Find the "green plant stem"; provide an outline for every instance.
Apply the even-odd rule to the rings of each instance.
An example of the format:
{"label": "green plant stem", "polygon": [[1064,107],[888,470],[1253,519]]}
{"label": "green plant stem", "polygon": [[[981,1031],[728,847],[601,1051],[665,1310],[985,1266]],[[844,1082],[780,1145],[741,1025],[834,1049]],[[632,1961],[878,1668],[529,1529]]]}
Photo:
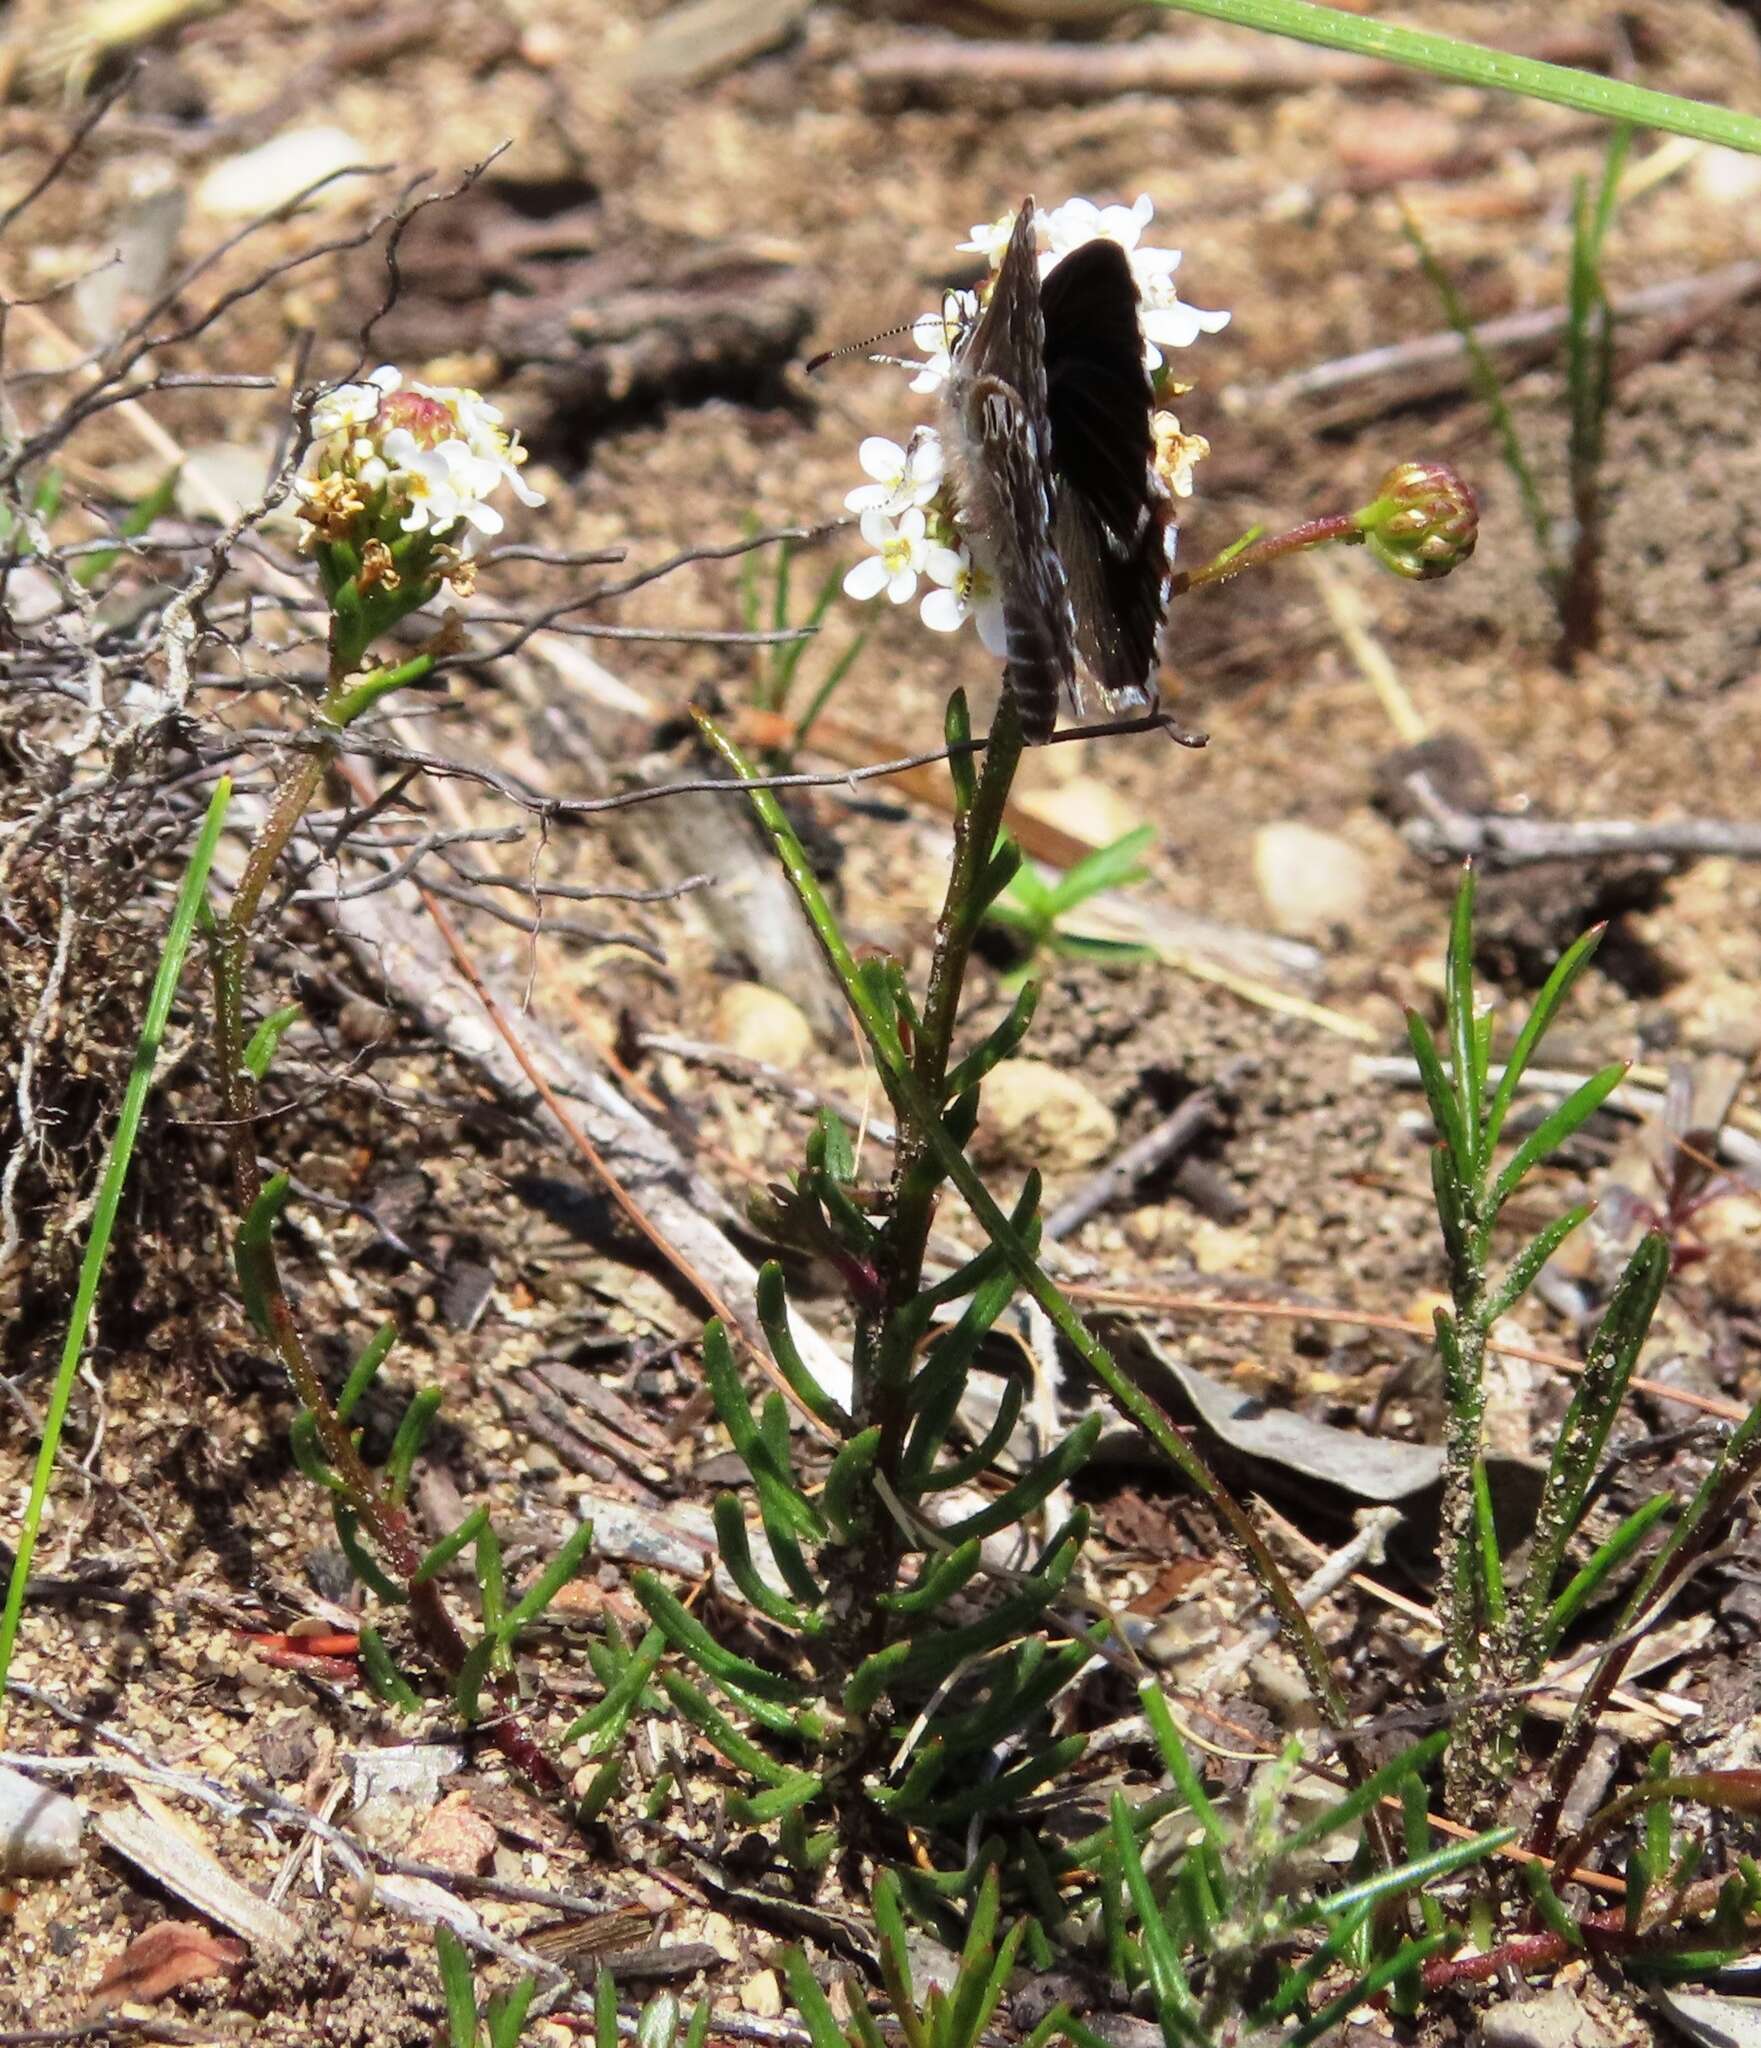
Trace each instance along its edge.
{"label": "green plant stem", "polygon": [[[1297,1598],[1251,1520],[1197,1451],[1123,1371],[1039,1265],[944,1125],[938,1104],[923,1091],[913,1063],[901,1058],[896,1036],[865,985],[802,849],[775,797],[762,787],[747,791],[876,1056],[900,1123],[927,1139],[928,1148],[1019,1279],[1105,1387],[1114,1405],[1145,1433],[1213,1507],[1234,1547],[1268,1598],[1330,1725],[1342,1731],[1349,1723],[1349,1709]],[[698,727],[743,782],[752,783],[755,771],[735,744],[701,713]],[[1344,1740],[1340,1750],[1349,1772],[1358,1782],[1369,1773],[1356,1744]],[[1380,1859],[1387,1862],[1388,1844],[1379,1814],[1365,1817]]]}
{"label": "green plant stem", "polygon": [[1753,153],[1761,153],[1761,119],[1732,110],[1389,22],[1365,18],[1302,0],[1156,0],[1163,7],[1406,66],[1450,81],[1523,95],[1610,120],[1673,133]]}
{"label": "green plant stem", "polygon": [[[260,1270],[269,1339],[297,1397],[310,1416],[322,1452],[343,1486],[343,1498],[365,1528],[378,1555],[404,1588],[416,1630],[427,1652],[448,1678],[456,1678],[470,1653],[434,1578],[421,1576],[423,1551],[407,1513],[373,1478],[306,1345],[270,1244],[264,1247]],[[245,1063],[245,977],[254,923],[282,855],[337,757],[336,745],[328,741],[305,756],[285,777],[251,846],[231,904],[213,937],[212,956],[216,1043],[235,1192],[241,1215],[248,1215],[263,1187],[255,1141],[258,1107],[256,1081]],[[561,1776],[544,1752],[505,1714],[492,1721],[492,1737],[517,1768],[544,1789],[560,1789]],[[326,720],[353,697],[359,710],[382,694],[371,677],[349,686],[346,674],[336,674],[319,711]]]}
{"label": "green plant stem", "polygon": [[44,1421],[41,1444],[20,1530],[0,1630],[0,1697],[10,1663],[32,1557],[67,1411],[149,1089],[231,795],[231,780],[223,776],[217,783],[172,914],[95,1205],[64,1346]]}
{"label": "green plant stem", "polygon": [[[945,1169],[936,1157],[932,1133],[925,1121],[908,1113],[900,1118],[888,1224],[877,1256],[885,1293],[877,1306],[860,1313],[853,1352],[853,1412],[856,1431],[879,1428],[874,1467],[887,1484],[897,1490],[909,1419],[909,1398],[920,1320],[910,1312],[922,1291],[924,1258]],[[1024,742],[1013,696],[1004,692],[973,798],[957,815],[953,858],[910,1066],[930,1123],[938,1130],[967,967],[984,908],[980,884],[995,847]],[[863,1655],[880,1648],[891,1622],[878,1597],[893,1590],[905,1536],[871,1487],[858,1495],[864,1508],[849,1551],[853,1577],[849,1607]]]}
{"label": "green plant stem", "polygon": [[1328,544],[1362,544],[1366,538],[1352,513],[1321,516],[1302,523],[1284,533],[1260,540],[1235,552],[1226,552],[1191,572],[1176,572],[1172,587],[1173,596],[1227,581],[1249,570],[1261,568],[1297,552]]}

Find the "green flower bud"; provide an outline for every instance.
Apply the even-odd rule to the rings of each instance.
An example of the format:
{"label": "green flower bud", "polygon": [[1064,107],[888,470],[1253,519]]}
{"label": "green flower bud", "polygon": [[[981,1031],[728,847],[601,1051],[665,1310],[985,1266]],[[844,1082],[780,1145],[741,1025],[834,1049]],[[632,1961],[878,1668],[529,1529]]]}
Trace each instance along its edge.
{"label": "green flower bud", "polygon": [[1413,580],[1431,580],[1446,575],[1473,554],[1477,538],[1478,502],[1472,487],[1450,466],[1443,463],[1411,461],[1396,466],[1382,481],[1376,500],[1353,515],[1356,527],[1377,559],[1395,573]]}

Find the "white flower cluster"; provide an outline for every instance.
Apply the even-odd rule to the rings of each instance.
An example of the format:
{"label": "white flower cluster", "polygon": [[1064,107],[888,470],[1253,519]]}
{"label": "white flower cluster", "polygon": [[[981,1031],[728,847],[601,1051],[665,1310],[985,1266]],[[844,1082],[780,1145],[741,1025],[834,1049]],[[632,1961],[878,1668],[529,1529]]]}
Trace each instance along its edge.
{"label": "white flower cluster", "polygon": [[[1001,607],[992,576],[957,525],[957,511],[945,483],[943,447],[935,427],[919,426],[905,446],[873,436],[860,443],[858,461],[871,482],[847,493],[846,508],[861,514],[859,531],[871,551],[844,578],[844,593],[862,601],[885,593],[895,605],[915,598],[920,576],[935,586],[920,601],[922,622],[938,631],[953,632],[970,616],[988,652],[1006,652]],[[1081,197],[1036,214],[1041,279],[1065,256],[1095,239],[1113,240],[1126,251],[1139,293],[1146,366],[1154,383],[1164,364],[1163,350],[1184,348],[1227,325],[1229,313],[1205,311],[1182,303],[1172,281],[1182,253],[1139,245],[1155,209],[1147,194],[1130,207],[1097,205]],[[914,393],[938,393],[950,378],[952,345],[983,305],[984,293],[949,292],[940,311],[922,316],[912,326],[913,341],[925,357],[908,386]],[[1157,411],[1153,420],[1156,468],[1175,497],[1190,496],[1193,464],[1209,451],[1203,437],[1183,435],[1172,412]],[[974,226],[959,252],[983,255],[995,273],[1012,238],[1017,216],[1011,211],[994,222]]]}
{"label": "white flower cluster", "polygon": [[526,506],[544,502],[519,474],[527,453],[504,427],[502,413],[473,390],[408,382],[397,368],[384,365],[363,382],[339,385],[318,399],[312,411],[313,439],[294,485],[313,537],[324,539],[384,537],[386,532],[429,532],[437,541],[465,528],[459,553],[469,557],[479,535],[497,535],[505,522],[488,498],[505,483]]}

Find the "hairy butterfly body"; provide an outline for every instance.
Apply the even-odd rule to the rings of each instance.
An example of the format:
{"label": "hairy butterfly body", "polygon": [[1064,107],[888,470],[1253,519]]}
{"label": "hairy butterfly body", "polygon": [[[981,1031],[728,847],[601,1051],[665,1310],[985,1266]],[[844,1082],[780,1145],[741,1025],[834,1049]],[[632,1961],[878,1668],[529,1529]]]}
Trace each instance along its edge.
{"label": "hairy butterfly body", "polygon": [[1078,702],[1077,656],[1109,702],[1154,702],[1157,646],[1169,592],[1169,497],[1154,469],[1153,396],[1145,364],[1138,289],[1124,248],[1097,237],[1066,255],[1040,282],[1032,198],[1021,209],[987,302],[953,337],[946,406],[961,527],[998,587],[1006,641],[1005,682],[1015,697],[1025,738],[1036,745],[1051,737],[1061,701]]}

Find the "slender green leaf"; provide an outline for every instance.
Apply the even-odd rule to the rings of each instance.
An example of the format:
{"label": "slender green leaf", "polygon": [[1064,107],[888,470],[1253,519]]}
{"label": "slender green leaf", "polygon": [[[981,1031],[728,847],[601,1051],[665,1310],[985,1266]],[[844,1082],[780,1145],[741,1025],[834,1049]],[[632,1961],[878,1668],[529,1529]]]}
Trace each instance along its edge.
{"label": "slender green leaf", "polygon": [[1441,304],[1444,316],[1462,344],[1471,383],[1491,420],[1504,463],[1514,482],[1550,588],[1558,588],[1558,565],[1552,522],[1525,451],[1500,378],[1449,275],[1431,249],[1413,212],[1404,209],[1402,225]]}
{"label": "slender green leaf", "polygon": [[1221,1851],[1227,1840],[1221,1817],[1205,1792],[1186,1751],[1165,1696],[1156,1680],[1147,1678],[1138,1686],[1138,1699],[1176,1789],[1180,1791],[1207,1840]]}
{"label": "slender green leaf", "polygon": [[394,1664],[377,1629],[363,1623],[358,1630],[361,1673],[370,1690],[379,1698],[400,1713],[408,1714],[418,1712],[421,1704],[417,1695]]}
{"label": "slender green leaf", "polygon": [[663,1629],[651,1627],[615,1682],[608,1689],[601,1701],[582,1715],[564,1733],[563,1744],[586,1740],[592,1752],[599,1744],[600,1737],[615,1741],[615,1734],[607,1736],[607,1730],[620,1730],[660,1663],[667,1642]]}
{"label": "slender green leaf", "polygon": [[844,2035],[836,2020],[826,1996],[799,1946],[791,1945],[783,1949],[781,1958],[792,2001],[808,2033],[812,2048],[849,2048]]}
{"label": "slender green leaf", "polygon": [[1485,1323],[1488,1328],[1495,1324],[1517,1304],[1564,1241],[1593,1213],[1595,1203],[1585,1202],[1575,1207],[1540,1231],[1513,1259],[1485,1311]]}
{"label": "slender green leaf", "polygon": [[412,1397],[400,1422],[384,1471],[388,1497],[399,1506],[403,1503],[412,1478],[415,1461],[442,1404],[443,1392],[438,1386],[422,1389]]}
{"label": "slender green leaf", "polygon": [[292,1189],[289,1175],[280,1172],[264,1183],[235,1234],[234,1247],[235,1269],[248,1316],[259,1334],[267,1338],[272,1335],[270,1307],[274,1283],[272,1233]]}
{"label": "slender green leaf", "polygon": [[1472,1164],[1458,1106],[1430,1029],[1413,1009],[1406,1012],[1408,1036],[1439,1140],[1445,1146],[1460,1180],[1472,1181]]}
{"label": "slender green leaf", "polygon": [[979,1539],[973,1538],[957,1546],[926,1558],[918,1578],[911,1587],[903,1591],[879,1595],[878,1604],[886,1611],[908,1617],[920,1617],[932,1614],[973,1578],[983,1560]]}
{"label": "slender green leaf", "polygon": [[1021,1521],[1086,1464],[1105,1423],[1099,1414],[1090,1414],[1058,1447],[1034,1464],[992,1505],[945,1527],[942,1533],[945,1540],[955,1544],[973,1536],[984,1537]]}
{"label": "slender green leaf", "polygon": [[332,1499],[332,1513],[339,1544],[355,1576],[381,1598],[391,1604],[404,1604],[408,1598],[405,1589],[382,1569],[359,1538],[359,1516],[344,1498],[339,1496]]}
{"label": "slender green leaf", "polygon": [[819,1635],[826,1628],[825,1618],[796,1604],[765,1581],[753,1558],[739,1497],[731,1491],[722,1491],[714,1501],[713,1518],[722,1561],[740,1591],[758,1611],[777,1624],[801,1635]]}
{"label": "slender green leaf", "polygon": [[303,1014],[301,1004],[293,1003],[265,1017],[253,1033],[241,1057],[241,1065],[258,1083],[263,1080],[284,1035]]}
{"label": "slender green leaf", "polygon": [[786,756],[791,761],[806,744],[815,724],[851,672],[855,663],[865,649],[870,636],[866,628],[857,633],[835,661],[810,699],[798,720]]}
{"label": "slender green leaf", "polygon": [[1474,1012],[1473,947],[1474,872],[1471,863],[1464,866],[1453,911],[1446,965],[1446,1020],[1457,1114],[1465,1142],[1462,1179],[1469,1188],[1477,1185],[1481,1163],[1481,1106],[1476,1086],[1479,1065],[1475,1055],[1476,1022]]}
{"label": "slender green leaf", "polygon": [[445,1999],[451,2048],[477,2048],[478,2010],[475,1995],[472,1965],[467,1951],[453,1930],[442,1921],[435,1926],[435,1945]]}
{"label": "slender green leaf", "polygon": [[1052,888],[1053,905],[1057,915],[1073,910],[1094,896],[1108,890],[1125,887],[1145,879],[1147,874],[1141,859],[1157,837],[1153,825],[1136,828],[1080,859]]}
{"label": "slender green leaf", "polygon": [[1540,1637],[1539,1651],[1542,1661],[1551,1654],[1564,1634],[1613,1573],[1633,1555],[1660,1517],[1674,1505],[1674,1495],[1667,1491],[1656,1494],[1625,1519],[1573,1577],[1550,1607]]}
{"label": "slender green leaf", "polygon": [[755,1697],[787,1705],[801,1705],[805,1697],[802,1687],[792,1680],[768,1670],[721,1646],[654,1573],[639,1569],[630,1581],[638,1599],[670,1641],[714,1679],[730,1679]]}
{"label": "slender green leaf", "polygon": [[1019,1417],[1025,1395],[1025,1382],[1015,1374],[1008,1374],[1002,1379],[998,1415],[984,1438],[966,1454],[936,1469],[924,1482],[925,1492],[944,1491],[969,1484],[989,1469],[1007,1446]]}
{"label": "slender green leaf", "polygon": [[489,1512],[487,1506],[479,1506],[447,1536],[439,1540],[424,1556],[412,1580],[413,1585],[425,1584],[442,1572],[468,1547],[475,1543],[488,1522]]}
{"label": "slender green leaf", "polygon": [[756,1289],[756,1310],[778,1370],[809,1412],[820,1421],[844,1433],[850,1427],[850,1419],[844,1410],[822,1387],[801,1358],[789,1325],[786,1286],[782,1267],[775,1261],[768,1261],[760,1268]]}
{"label": "slender green leaf", "polygon": [[[174,501],[180,466],[175,464],[156,485],[125,514],[115,530],[123,540],[135,540],[147,533],[155,522],[170,509]],[[120,553],[120,549],[108,549],[81,558],[72,565],[73,580],[83,587],[90,587],[108,572]]]}
{"label": "slender green leaf", "polygon": [[380,1326],[358,1357],[337,1399],[336,1410],[339,1420],[347,1423],[382,1367],[396,1340],[398,1333],[396,1322],[388,1320]]}
{"label": "slender green leaf", "polygon": [[830,1523],[847,1539],[858,1525],[864,1496],[872,1492],[872,1480],[882,1435],[879,1425],[873,1425],[847,1441],[834,1458],[826,1478],[822,1499],[823,1510]]}
{"label": "slender green leaf", "polygon": [[1122,1877],[1136,1917],[1156,2010],[1167,2048],[1181,2048],[1182,2043],[1202,2036],[1199,2012],[1182,1963],[1148,1879],[1123,1795],[1115,1790],[1111,1803],[1112,1839]]}
{"label": "slender green leaf", "polygon": [[1356,15],[1306,0],[1156,0],[1164,7],[1393,63],[1478,88],[1519,94],[1603,118],[1680,134],[1750,152],[1761,152],[1761,119],[1718,106],[1414,28],[1390,20]]}
{"label": "slender green leaf", "polygon": [[1333,1834],[1350,1827],[1384,1796],[1395,1791],[1406,1777],[1423,1775],[1449,1745],[1450,1731],[1440,1729],[1390,1760],[1360,1784],[1304,1823],[1280,1845],[1285,1856],[1292,1856]]}
{"label": "slender green leaf", "polygon": [[510,1640],[521,1629],[540,1617],[560,1593],[579,1573],[592,1541],[593,1525],[588,1519],[579,1522],[548,1565],[510,1612],[504,1625],[504,1633]]}
{"label": "slender green leaf", "polygon": [[1618,1061],[1609,1064],[1580,1086],[1529,1134],[1501,1172],[1494,1187],[1488,1213],[1497,1213],[1535,1166],[1552,1154],[1593,1115],[1626,1076],[1629,1063]]}
{"label": "slender green leaf", "polygon": [[528,2010],[537,1989],[537,1977],[527,1974],[507,1990],[492,1996],[486,2014],[490,2048],[515,2048],[523,2030]]}
{"label": "slender green leaf", "polygon": [[1496,1088],[1486,1122],[1486,1155],[1489,1159],[1500,1138],[1508,1111],[1523,1075],[1574,984],[1595,953],[1606,930],[1606,923],[1597,925],[1580,935],[1561,957],[1549,975],[1519,1033]]}

